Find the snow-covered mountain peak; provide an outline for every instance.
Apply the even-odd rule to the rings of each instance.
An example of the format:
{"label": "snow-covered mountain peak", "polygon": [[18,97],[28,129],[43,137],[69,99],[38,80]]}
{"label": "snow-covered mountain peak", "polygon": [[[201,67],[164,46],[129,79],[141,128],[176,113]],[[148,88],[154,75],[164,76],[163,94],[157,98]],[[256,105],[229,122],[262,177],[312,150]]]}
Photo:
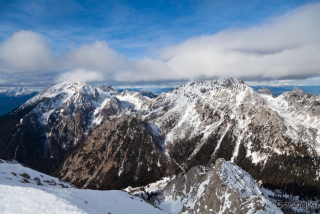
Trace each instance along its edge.
{"label": "snow-covered mountain peak", "polygon": [[[242,80],[230,78],[219,78],[219,79],[200,81],[195,81],[189,82],[169,92],[159,95],[152,103],[149,109],[149,114],[144,117],[149,118],[157,118],[152,120],[165,133],[166,137],[165,142],[170,144],[177,139],[182,138],[186,135],[190,138],[203,133],[204,139],[209,137],[209,133],[214,130],[220,129],[219,127],[224,121],[239,120],[235,123],[229,124],[225,130],[226,131],[234,124],[239,126],[239,128],[243,133],[244,124],[250,122],[240,115],[246,112],[252,105],[262,105],[263,101],[252,88],[242,82]],[[203,145],[199,142],[199,148]],[[156,114],[160,116],[158,120]],[[167,128],[170,131],[166,133]],[[198,151],[197,148],[193,154]],[[222,136],[224,136],[222,131]]]}
{"label": "snow-covered mountain peak", "polygon": [[275,98],[264,94],[260,94],[264,101],[266,106],[274,111],[278,113],[282,120],[283,124],[287,127],[285,134],[291,138],[295,142],[304,142],[310,148],[320,154],[320,135],[319,131],[320,123],[320,101],[319,103],[320,98],[313,94],[307,94],[302,90],[298,88],[294,88],[291,92],[285,92]]}
{"label": "snow-covered mountain peak", "polygon": [[48,109],[59,108],[65,103],[72,100],[80,105],[84,97],[92,97],[96,98],[97,96],[97,92],[95,88],[90,85],[86,83],[78,82],[63,82],[52,86],[41,92],[34,97],[29,100],[21,106],[18,110],[23,109],[28,106],[34,105],[36,103],[43,101],[47,98],[46,104],[42,103],[42,109]]}
{"label": "snow-covered mountain peak", "polygon": [[296,87],[294,87],[294,89],[292,91],[293,94],[304,95],[306,94],[304,91]]}
{"label": "snow-covered mountain peak", "polygon": [[30,90],[22,87],[1,87],[0,90],[0,96],[14,97],[18,97],[22,96],[31,95],[36,93],[38,92],[34,90]]}
{"label": "snow-covered mountain peak", "polygon": [[43,97],[54,97],[61,94],[70,94],[70,95],[78,92],[89,93],[93,91],[94,89],[95,88],[86,83],[80,82],[62,82],[50,87],[42,92],[40,95]]}
{"label": "snow-covered mountain peak", "polygon": [[228,87],[234,87],[239,85],[244,84],[244,81],[240,79],[236,78],[228,77],[221,77],[217,79],[213,79],[212,82],[212,83],[223,86]]}
{"label": "snow-covered mountain peak", "polygon": [[[172,90],[173,91],[181,89],[190,88],[190,87],[194,90],[198,88],[200,89],[204,89],[203,88],[208,90],[213,89],[219,89],[224,88],[233,89],[237,89],[242,88],[242,85],[244,85],[244,81],[240,79],[234,78],[224,78],[220,77],[220,78],[210,80],[190,81],[180,86],[179,88]],[[203,93],[202,91],[204,90],[200,91]]]}

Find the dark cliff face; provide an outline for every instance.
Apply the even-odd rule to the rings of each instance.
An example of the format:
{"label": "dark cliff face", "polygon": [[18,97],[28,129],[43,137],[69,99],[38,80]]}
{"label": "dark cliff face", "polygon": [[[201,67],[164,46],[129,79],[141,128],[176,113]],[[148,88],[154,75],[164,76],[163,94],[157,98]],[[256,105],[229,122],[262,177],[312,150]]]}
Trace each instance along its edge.
{"label": "dark cliff face", "polygon": [[178,168],[172,162],[172,161],[157,149],[152,137],[145,124],[133,117],[122,116],[121,118],[106,121],[91,132],[81,145],[66,159],[61,167],[56,174],[62,179],[70,182],[81,188],[100,189],[121,189],[129,186],[142,186],[166,176],[171,175],[178,172]]}

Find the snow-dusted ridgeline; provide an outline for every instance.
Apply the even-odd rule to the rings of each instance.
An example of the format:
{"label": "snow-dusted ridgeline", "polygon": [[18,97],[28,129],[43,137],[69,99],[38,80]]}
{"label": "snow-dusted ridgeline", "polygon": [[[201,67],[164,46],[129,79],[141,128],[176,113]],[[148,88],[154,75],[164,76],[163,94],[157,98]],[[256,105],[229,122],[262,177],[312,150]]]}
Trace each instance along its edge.
{"label": "snow-dusted ridgeline", "polygon": [[[203,135],[193,151],[189,158],[190,159],[196,154],[212,135],[219,136],[217,140],[218,144],[216,149],[219,149],[220,143],[229,134],[235,143],[232,153],[231,161],[236,161],[240,145],[244,144],[247,151],[247,157],[252,159],[253,164],[261,163],[264,164],[268,159],[269,152],[282,154],[293,149],[287,145],[283,137],[287,137],[298,145],[301,141],[310,148],[310,155],[314,151],[319,151],[320,145],[320,132],[318,131],[320,126],[320,111],[318,110],[312,114],[310,109],[319,103],[319,97],[302,94],[309,100],[308,104],[294,108],[290,107],[286,98],[291,94],[285,93],[277,98],[273,98],[271,92],[264,90],[256,91],[239,79],[227,79],[221,78],[216,80],[198,81],[191,81],[167,93],[163,93],[156,98],[151,104],[146,115],[142,117],[152,123],[159,128],[165,137],[165,143],[167,148],[171,148],[175,141],[182,139],[191,139],[198,136]],[[257,138],[261,143],[262,150],[257,151],[253,150],[252,145]],[[254,133],[253,129],[260,126],[264,126],[265,132],[261,133]],[[269,134],[272,133],[273,137]]]}

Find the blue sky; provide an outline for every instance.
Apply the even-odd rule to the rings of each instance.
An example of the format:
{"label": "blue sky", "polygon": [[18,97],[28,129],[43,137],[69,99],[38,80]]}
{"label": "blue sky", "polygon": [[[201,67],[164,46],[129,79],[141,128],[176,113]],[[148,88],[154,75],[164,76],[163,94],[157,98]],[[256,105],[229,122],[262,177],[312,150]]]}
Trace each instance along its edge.
{"label": "blue sky", "polygon": [[[221,0],[217,1],[76,1],[69,0],[57,1],[30,0],[32,1],[0,1],[0,12],[0,66],[0,85],[33,85],[38,84],[49,85],[64,79],[94,82],[109,82],[115,84],[140,84],[148,82],[155,84],[162,84],[193,79],[211,78],[216,76],[233,75],[230,67],[219,70],[215,67],[205,66],[209,72],[201,71],[196,75],[189,75],[197,71],[200,61],[206,57],[204,52],[199,55],[186,57],[186,63],[201,58],[197,63],[189,66],[195,68],[193,72],[183,67],[184,62],[176,59],[182,58],[182,50],[196,52],[196,48],[190,49],[190,44],[197,48],[197,43],[206,47],[203,43],[212,44],[214,47],[235,42],[238,33],[243,35],[242,43],[250,44],[250,35],[260,36],[253,30],[258,27],[260,32],[276,32],[278,25],[294,22],[296,18],[309,23],[314,21],[309,29],[304,29],[305,22],[301,24],[301,31],[306,31],[306,35],[302,35],[293,42],[297,46],[275,47],[271,50],[266,48],[237,45],[230,48],[240,48],[242,52],[253,49],[259,49],[259,54],[265,51],[285,50],[303,47],[313,43],[317,48],[319,44],[318,28],[314,32],[310,30],[316,23],[317,15],[307,17],[314,6],[319,7],[319,1],[290,1],[286,0],[254,1]],[[234,76],[252,81],[257,81],[313,79],[318,77],[320,72],[318,65],[314,65],[306,75],[299,75],[297,70],[290,73],[290,67],[281,75],[266,75],[261,71],[254,73],[235,72]],[[28,61],[49,61],[40,65],[20,63],[23,51],[30,50],[23,47],[25,43],[35,47],[34,56]],[[8,57],[1,58],[1,53],[6,56],[11,47],[18,43],[22,46]],[[91,58],[97,64],[83,63],[83,59]],[[224,35],[230,40],[217,42],[219,36]],[[279,32],[280,37],[286,37],[285,32]],[[264,66],[263,62],[256,62],[258,67]],[[314,35],[314,38],[306,38],[308,33]],[[248,31],[248,41],[244,41],[247,33],[243,31]],[[270,59],[270,62],[276,62],[281,59]],[[307,49],[299,54],[306,53],[311,50]],[[84,53],[95,53],[87,57]],[[280,40],[271,44],[281,44]],[[109,63],[104,63],[103,55]],[[219,56],[210,60],[220,60]],[[91,76],[87,78],[76,78],[82,76]],[[207,54],[215,55],[216,51]],[[24,53],[29,57],[33,54]],[[96,50],[102,51],[96,54]],[[95,66],[101,62],[101,66]],[[60,68],[57,64],[63,64]],[[272,69],[280,69],[281,66]],[[180,50],[183,45],[185,49]],[[45,55],[49,57],[40,58]],[[42,82],[36,79],[41,78]]]}

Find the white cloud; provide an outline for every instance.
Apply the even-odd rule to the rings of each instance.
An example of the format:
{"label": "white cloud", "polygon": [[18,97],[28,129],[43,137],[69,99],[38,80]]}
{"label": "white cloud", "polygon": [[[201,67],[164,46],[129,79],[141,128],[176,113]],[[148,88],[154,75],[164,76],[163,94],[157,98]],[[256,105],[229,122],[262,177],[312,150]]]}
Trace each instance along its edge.
{"label": "white cloud", "polygon": [[55,58],[49,45],[41,35],[37,33],[30,31],[22,31],[15,33],[8,39],[3,42],[0,46],[0,71],[8,73],[31,72],[41,72],[46,71],[50,69],[54,66],[55,62]]}
{"label": "white cloud", "polygon": [[304,6],[277,18],[271,19],[259,25],[244,29],[229,29],[213,35],[195,37],[175,46],[164,48],[161,52],[160,59],[145,58],[133,61],[127,59],[125,55],[121,54],[109,47],[105,41],[99,41],[89,44],[85,44],[66,53],[55,55],[43,36],[31,31],[19,31],[0,44],[0,72],[8,74],[22,73],[20,82],[30,78],[24,78],[24,75],[46,75],[47,79],[52,77],[52,82],[63,81],[77,81],[98,82],[102,81],[115,82],[150,82],[174,80],[182,80],[204,78],[210,78],[218,76],[233,76],[251,80],[294,79],[300,79],[320,76],[320,26],[318,22],[320,18],[320,2]]}
{"label": "white cloud", "polygon": [[128,63],[126,68],[115,73],[114,76],[114,80],[120,82],[137,82],[150,81],[169,80],[173,78],[175,78],[174,73],[168,65],[162,61],[149,58],[143,58],[143,59],[131,62]]}
{"label": "white cloud", "polygon": [[72,69],[76,67],[80,67],[91,70],[97,70],[102,71],[108,73],[117,71],[127,67],[128,62],[125,56],[116,52],[116,51],[110,48],[106,42],[102,41],[100,41],[90,44],[85,44],[76,49],[73,49],[68,53],[63,56],[64,57],[63,62],[64,60],[65,67]]}
{"label": "white cloud", "polygon": [[103,75],[101,73],[94,71],[90,71],[82,69],[77,69],[63,73],[57,78],[56,82],[72,81],[79,82],[100,82],[105,80]]}
{"label": "white cloud", "polygon": [[186,77],[195,78],[202,76],[206,77],[221,76],[235,76],[243,78],[269,78],[273,79],[284,78],[302,78],[316,75],[320,75],[320,26],[317,20],[320,20],[320,3],[305,6],[261,25],[252,27],[247,29],[229,30],[210,36],[203,36],[190,39],[178,45],[164,49],[161,56],[176,73],[178,78]]}

